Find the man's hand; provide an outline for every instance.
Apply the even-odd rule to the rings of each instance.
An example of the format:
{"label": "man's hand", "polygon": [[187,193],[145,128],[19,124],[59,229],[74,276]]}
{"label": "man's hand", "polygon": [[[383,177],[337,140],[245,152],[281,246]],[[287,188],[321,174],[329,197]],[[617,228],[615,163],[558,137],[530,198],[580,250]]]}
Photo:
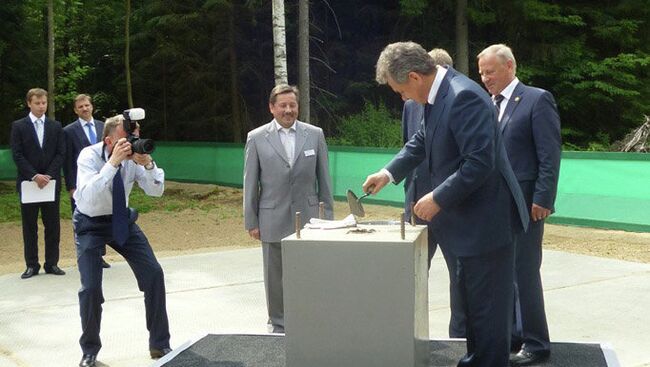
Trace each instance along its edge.
{"label": "man's hand", "polygon": [[390,178],[385,173],[381,171],[368,176],[362,187],[364,193],[369,193],[376,194],[380,192],[382,188],[390,182]]}
{"label": "man's hand", "polygon": [[135,153],[132,156],[133,161],[138,164],[144,166],[150,164],[153,160],[149,154],[145,154]]}
{"label": "man's hand", "polygon": [[254,238],[252,239],[260,240],[260,233],[259,228],[253,228],[255,229],[251,229],[247,232],[249,232],[250,237]]}
{"label": "man's hand", "polygon": [[49,175],[37,174],[36,174],[33,179],[34,182],[36,182],[39,188],[40,189],[44,188],[49,182],[51,178]]}
{"label": "man's hand", "polygon": [[435,201],[433,197],[433,192],[430,192],[419,199],[413,209],[415,214],[420,218],[426,221],[431,221],[433,217],[439,213],[441,209],[439,205]]}
{"label": "man's hand", "polygon": [[109,159],[109,163],[115,167],[119,166],[123,160],[129,159],[129,158],[132,153],[131,148],[131,144],[124,138],[120,138],[117,142],[113,147],[111,154],[111,158]]}
{"label": "man's hand", "polygon": [[73,195],[76,190],[77,189],[70,189],[69,191],[68,189],[70,197],[73,197]]}
{"label": "man's hand", "polygon": [[543,220],[549,216],[551,215],[551,210],[545,208],[534,203],[532,204],[531,213],[531,219],[536,222],[537,221]]}

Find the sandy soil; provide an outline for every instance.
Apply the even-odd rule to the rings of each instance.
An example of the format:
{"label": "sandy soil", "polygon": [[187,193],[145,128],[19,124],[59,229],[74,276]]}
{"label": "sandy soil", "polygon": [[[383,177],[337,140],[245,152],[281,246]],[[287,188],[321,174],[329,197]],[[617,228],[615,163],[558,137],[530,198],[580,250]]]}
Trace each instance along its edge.
{"label": "sandy soil", "polygon": [[[150,241],[158,257],[175,256],[183,254],[259,246],[259,242],[250,239],[243,227],[241,203],[241,190],[227,188],[221,191],[229,196],[225,199],[222,193],[216,201],[213,209],[187,209],[180,211],[155,211],[140,215],[138,222]],[[547,225],[544,241],[544,248],[603,257],[607,257],[631,261],[650,263],[650,233],[637,233],[551,225]],[[0,274],[17,273],[24,271],[22,236],[20,221],[0,224],[0,251],[3,255],[0,259]],[[70,220],[61,220],[60,267],[74,266],[76,262],[71,225]],[[365,204],[364,207],[369,219],[397,219],[401,210],[398,208]],[[167,190],[179,190],[197,197],[202,197],[215,190],[216,186],[208,185],[168,183]],[[349,212],[346,202],[336,202],[335,207],[336,219],[344,218]],[[107,261],[123,261],[120,255],[109,249],[106,257]],[[42,262],[43,257],[42,232],[41,228],[39,249]]]}

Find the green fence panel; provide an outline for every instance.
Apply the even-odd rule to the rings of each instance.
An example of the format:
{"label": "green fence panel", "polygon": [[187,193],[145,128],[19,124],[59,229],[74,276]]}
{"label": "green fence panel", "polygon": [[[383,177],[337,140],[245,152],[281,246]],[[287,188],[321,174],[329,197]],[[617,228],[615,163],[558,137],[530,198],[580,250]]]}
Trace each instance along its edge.
{"label": "green fence panel", "polygon": [[208,183],[230,186],[241,187],[243,180],[244,144],[216,143],[186,143],[164,142],[157,144],[156,151],[152,154],[158,165],[165,170],[166,178],[170,180],[187,182]]}
{"label": "green fence panel", "polygon": [[17,173],[15,165],[12,157],[11,150],[7,147],[0,147],[0,180],[15,180]]}
{"label": "green fence panel", "polygon": [[[548,221],[554,223],[636,231],[650,232],[650,154],[623,153],[563,152],[555,213]],[[243,185],[244,144],[159,142],[153,155],[159,166],[165,169],[167,179],[177,181],[217,184],[238,187]],[[351,189],[359,196],[362,191],[361,187],[367,175],[380,169],[397,153],[397,149],[347,147],[330,146],[329,158],[334,196],[339,200],[345,199],[347,189]],[[385,204],[402,207],[404,198],[403,185],[387,185],[379,195],[369,197],[363,202]],[[16,171],[9,148],[0,148],[0,179],[6,180],[15,178]]]}
{"label": "green fence panel", "polygon": [[556,212],[548,221],[554,223],[636,231],[650,232],[650,154],[565,152],[562,157],[558,194],[556,202]]}
{"label": "green fence panel", "polygon": [[[362,185],[368,175],[376,172],[385,166],[398,151],[397,149],[366,148],[361,148],[339,147],[334,146],[329,148],[329,155],[330,171],[333,183],[334,196],[338,199],[345,199],[347,190],[350,189],[359,197],[362,192]],[[364,199],[364,202],[369,203],[386,204],[396,206],[402,206],[404,198],[403,184],[395,185],[389,184],[377,195],[370,196]]]}

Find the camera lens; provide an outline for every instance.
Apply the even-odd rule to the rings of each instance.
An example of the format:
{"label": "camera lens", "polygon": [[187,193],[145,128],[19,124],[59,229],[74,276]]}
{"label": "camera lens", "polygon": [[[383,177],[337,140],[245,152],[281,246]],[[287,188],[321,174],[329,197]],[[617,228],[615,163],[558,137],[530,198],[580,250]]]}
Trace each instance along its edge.
{"label": "camera lens", "polygon": [[139,139],[132,141],[132,151],[136,153],[143,154],[151,154],[155,149],[155,145],[153,140],[151,139]]}

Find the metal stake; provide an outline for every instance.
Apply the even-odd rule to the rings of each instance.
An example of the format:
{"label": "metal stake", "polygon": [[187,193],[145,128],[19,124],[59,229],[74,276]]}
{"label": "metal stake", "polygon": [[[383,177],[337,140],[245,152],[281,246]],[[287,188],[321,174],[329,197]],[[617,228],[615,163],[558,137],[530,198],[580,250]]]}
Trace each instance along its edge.
{"label": "metal stake", "polygon": [[404,217],[405,219],[405,214],[403,211],[400,216],[400,229],[401,239],[404,240],[405,238],[405,222]]}
{"label": "metal stake", "polygon": [[295,226],[296,238],[299,239],[301,238],[300,232],[301,230],[301,212],[299,211],[295,213]]}
{"label": "metal stake", "polygon": [[325,203],[323,202],[319,202],[319,217],[320,219],[324,219],[325,213]]}
{"label": "metal stake", "polygon": [[411,209],[410,214],[411,212],[410,221],[411,226],[415,226],[416,224],[415,215],[414,210],[415,202],[411,202],[410,209]]}

